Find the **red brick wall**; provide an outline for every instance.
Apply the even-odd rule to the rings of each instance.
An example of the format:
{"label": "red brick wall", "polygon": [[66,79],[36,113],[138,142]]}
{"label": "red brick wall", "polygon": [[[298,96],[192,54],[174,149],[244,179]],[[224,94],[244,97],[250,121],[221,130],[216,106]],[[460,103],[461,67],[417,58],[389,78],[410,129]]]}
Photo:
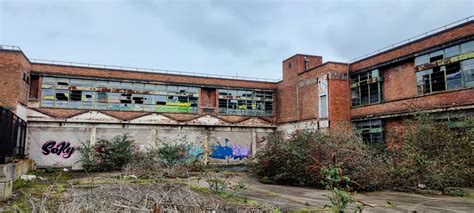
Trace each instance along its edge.
{"label": "red brick wall", "polygon": [[299,104],[299,120],[304,120],[317,118],[318,116],[318,100],[319,102],[317,84],[312,84],[299,88],[298,92]]}
{"label": "red brick wall", "polygon": [[28,97],[29,86],[27,82],[23,81],[23,74],[30,75],[30,66],[28,61],[25,56],[21,52],[17,51],[0,51],[0,87],[2,88],[0,91],[0,106],[5,106],[12,109],[15,113],[15,109],[18,103],[25,105],[27,105]]}
{"label": "red brick wall", "polygon": [[40,95],[40,90],[41,84],[40,77],[38,76],[32,75],[34,76],[31,76],[30,92],[30,96],[29,94],[30,99],[35,100],[39,99]]}
{"label": "red brick wall", "polygon": [[199,110],[202,112],[203,110],[202,108],[205,108],[214,109],[214,112],[217,112],[217,93],[216,89],[210,88],[201,88],[200,101],[200,106],[203,107]]}
{"label": "red brick wall", "polygon": [[[298,54],[287,59],[282,62],[283,80],[278,84],[277,103],[277,111],[276,115],[278,123],[282,123],[294,121],[298,121],[298,110],[296,105],[297,99],[296,89],[299,78],[298,74],[305,71],[304,62],[306,56],[309,61],[309,67],[314,67],[319,66],[322,62],[322,57],[318,56],[304,55]],[[289,67],[289,63],[291,63],[291,67]]]}
{"label": "red brick wall", "polygon": [[384,95],[384,101],[391,101],[410,97],[414,97],[417,95],[417,91],[416,76],[414,68],[414,62],[408,62],[410,63],[405,63],[385,70],[381,70],[383,75],[384,85],[383,89]]}
{"label": "red brick wall", "polygon": [[351,107],[350,97],[349,82],[346,80],[330,79],[328,85],[329,108],[329,112],[330,128],[346,127],[349,126],[351,117],[350,112],[350,105]]}
{"label": "red brick wall", "polygon": [[359,118],[367,116],[372,116],[387,115],[391,114],[411,112],[417,109],[425,110],[429,109],[433,109],[451,107],[469,105],[474,105],[474,88],[469,89],[465,89],[452,91],[447,91],[429,95],[412,98],[404,99],[366,106],[362,107],[352,108],[351,113],[352,118]]}

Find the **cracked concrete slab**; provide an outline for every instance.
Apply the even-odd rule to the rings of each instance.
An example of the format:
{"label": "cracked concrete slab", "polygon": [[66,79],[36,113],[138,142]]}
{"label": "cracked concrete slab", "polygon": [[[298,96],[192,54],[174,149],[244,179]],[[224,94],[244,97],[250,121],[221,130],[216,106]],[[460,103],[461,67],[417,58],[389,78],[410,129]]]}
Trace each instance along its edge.
{"label": "cracked concrete slab", "polygon": [[[378,192],[372,192],[356,193],[356,199],[364,203],[364,212],[458,212],[474,212],[474,199],[469,199],[461,197],[438,195],[427,195],[388,191],[380,191]],[[329,202],[328,196],[330,191],[316,189],[305,187],[298,187],[266,184],[260,183],[257,178],[246,174],[234,176],[231,181],[244,181],[247,188],[238,194],[258,201],[262,203],[266,203],[276,205],[283,208],[295,210],[299,209],[316,210],[322,210]],[[200,181],[198,184],[202,186],[207,186],[205,181]],[[357,204],[352,204],[348,207],[353,210]]]}

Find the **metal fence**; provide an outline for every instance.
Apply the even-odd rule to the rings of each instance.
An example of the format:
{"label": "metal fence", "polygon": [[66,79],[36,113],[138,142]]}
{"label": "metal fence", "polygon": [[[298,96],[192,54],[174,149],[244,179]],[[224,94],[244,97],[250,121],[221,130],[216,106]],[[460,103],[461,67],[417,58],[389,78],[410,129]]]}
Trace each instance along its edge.
{"label": "metal fence", "polygon": [[5,163],[7,158],[24,158],[25,154],[25,146],[27,126],[27,122],[20,118],[15,114],[9,110],[8,110],[0,106],[0,163]]}

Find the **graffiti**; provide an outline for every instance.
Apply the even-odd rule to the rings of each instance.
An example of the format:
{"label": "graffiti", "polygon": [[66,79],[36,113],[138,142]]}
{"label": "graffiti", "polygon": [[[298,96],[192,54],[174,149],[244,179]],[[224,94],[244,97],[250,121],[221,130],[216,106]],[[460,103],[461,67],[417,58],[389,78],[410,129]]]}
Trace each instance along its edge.
{"label": "graffiti", "polygon": [[44,155],[55,154],[62,157],[66,159],[70,157],[75,151],[75,149],[69,142],[63,141],[59,143],[55,143],[57,142],[53,140],[45,142],[42,147],[42,152]]}
{"label": "graffiti", "polygon": [[225,146],[222,146],[218,141],[217,143],[214,150],[211,155],[212,158],[223,159],[231,158],[236,159],[240,159],[246,158],[251,155],[251,151],[248,149],[240,146],[236,146],[230,147],[228,145],[229,139],[225,138]]}
{"label": "graffiti", "polygon": [[193,145],[187,144],[186,146],[187,152],[186,161],[191,162],[193,161],[202,159],[204,151],[202,147],[198,145]]}

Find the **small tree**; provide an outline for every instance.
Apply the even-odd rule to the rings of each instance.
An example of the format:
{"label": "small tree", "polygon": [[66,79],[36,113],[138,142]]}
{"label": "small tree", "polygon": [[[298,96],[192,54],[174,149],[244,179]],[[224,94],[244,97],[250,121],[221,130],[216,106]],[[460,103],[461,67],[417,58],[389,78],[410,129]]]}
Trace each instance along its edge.
{"label": "small tree", "polygon": [[349,177],[342,174],[342,169],[335,167],[331,167],[329,168],[324,168],[321,170],[321,174],[325,179],[321,182],[327,189],[331,191],[331,195],[329,197],[331,203],[329,207],[330,207],[336,212],[346,212],[347,205],[355,201],[355,197],[348,192],[349,188],[351,182]]}

